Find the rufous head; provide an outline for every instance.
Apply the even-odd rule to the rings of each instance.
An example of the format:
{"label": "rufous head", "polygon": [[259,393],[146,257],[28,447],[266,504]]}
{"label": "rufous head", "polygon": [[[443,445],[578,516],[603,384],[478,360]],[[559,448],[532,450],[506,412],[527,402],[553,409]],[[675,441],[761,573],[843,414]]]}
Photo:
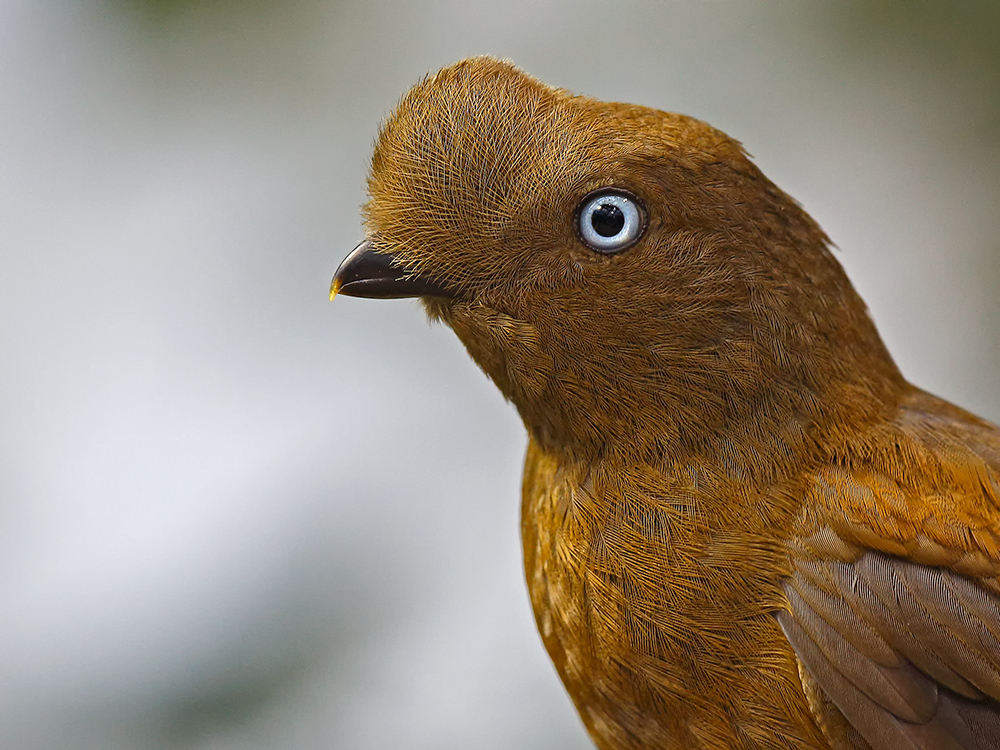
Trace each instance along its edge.
{"label": "rufous head", "polygon": [[536,440],[553,450],[718,450],[721,430],[749,442],[796,418],[806,424],[839,417],[825,412],[829,389],[839,388],[863,410],[876,409],[900,380],[863,305],[831,253],[826,236],[800,206],[772,184],[749,159],[739,143],[697,119],[633,105],[602,102],[548,86],[505,61],[478,56],[443,69],[407,91],[380,131],[373,155],[364,214],[368,240],[338,270],[332,292],[377,297],[421,296],[430,315],[452,326],[475,360],[517,407]]}

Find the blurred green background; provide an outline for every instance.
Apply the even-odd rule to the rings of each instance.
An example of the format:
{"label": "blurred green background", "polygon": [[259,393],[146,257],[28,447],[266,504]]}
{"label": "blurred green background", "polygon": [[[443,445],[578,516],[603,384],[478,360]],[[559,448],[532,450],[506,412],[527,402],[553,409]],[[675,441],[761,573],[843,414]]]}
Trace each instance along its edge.
{"label": "blurred green background", "polygon": [[428,327],[414,302],[325,301],[336,263],[362,238],[359,213],[369,152],[379,123],[402,92],[427,72],[473,53],[506,56],[545,81],[602,98],[629,101],[699,116],[742,140],[767,174],[804,204],[830,234],[904,372],[917,383],[997,421],[1000,417],[1000,246],[1000,4],[985,1],[683,0],[614,3],[564,0],[405,3],[319,0],[8,0],[0,5],[0,333],[5,361],[0,383],[0,747],[13,750],[588,748],[588,742],[536,636],[520,571],[517,520],[522,428],[449,331]]}

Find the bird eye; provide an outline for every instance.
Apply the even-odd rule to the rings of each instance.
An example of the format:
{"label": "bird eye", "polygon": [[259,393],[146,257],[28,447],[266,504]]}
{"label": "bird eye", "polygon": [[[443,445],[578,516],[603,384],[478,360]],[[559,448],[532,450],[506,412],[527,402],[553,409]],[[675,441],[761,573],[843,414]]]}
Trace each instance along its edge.
{"label": "bird eye", "polygon": [[616,253],[634,244],[640,237],[644,228],[643,215],[637,198],[619,191],[602,190],[587,196],[583,201],[579,210],[579,228],[582,240],[594,251],[607,254]]}

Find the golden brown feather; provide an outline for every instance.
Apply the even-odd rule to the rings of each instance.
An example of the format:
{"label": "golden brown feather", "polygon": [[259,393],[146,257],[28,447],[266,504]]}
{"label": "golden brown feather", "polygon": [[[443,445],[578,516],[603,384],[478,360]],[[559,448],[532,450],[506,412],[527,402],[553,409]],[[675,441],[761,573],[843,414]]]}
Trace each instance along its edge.
{"label": "golden brown feather", "polygon": [[[1000,747],[1000,438],[998,428],[905,383],[816,223],[752,164],[737,141],[693,118],[626,104],[605,103],[547,86],[505,62],[483,57],[463,61],[424,80],[405,95],[381,130],[374,152],[365,215],[369,240],[342,265],[333,290],[364,296],[422,296],[430,316],[447,323],[520,414],[530,435],[521,500],[526,577],[541,637],[592,738],[600,748],[832,748],[881,750]],[[579,233],[581,201],[602,188],[629,196],[642,210],[643,229],[636,243],[621,252],[595,252]]]}

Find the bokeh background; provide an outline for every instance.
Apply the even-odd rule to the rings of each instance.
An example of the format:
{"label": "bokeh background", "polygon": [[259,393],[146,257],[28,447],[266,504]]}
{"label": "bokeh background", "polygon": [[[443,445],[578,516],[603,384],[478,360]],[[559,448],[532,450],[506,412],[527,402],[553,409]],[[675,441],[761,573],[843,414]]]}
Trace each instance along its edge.
{"label": "bokeh background", "polygon": [[576,749],[590,747],[534,630],[520,569],[516,514],[524,438],[518,420],[445,329],[427,326],[416,303],[325,299],[336,264],[362,237],[359,213],[369,152],[378,124],[401,93],[424,73],[473,53],[504,55],[550,83],[607,99],[631,101],[700,116],[742,140],[768,175],[801,201],[828,231],[905,373],[919,384],[995,420],[1000,419],[1000,95],[1000,5],[993,0],[834,0],[595,2],[588,0],[385,2],[374,0],[2,0],[0,9],[0,749],[13,750]]}

